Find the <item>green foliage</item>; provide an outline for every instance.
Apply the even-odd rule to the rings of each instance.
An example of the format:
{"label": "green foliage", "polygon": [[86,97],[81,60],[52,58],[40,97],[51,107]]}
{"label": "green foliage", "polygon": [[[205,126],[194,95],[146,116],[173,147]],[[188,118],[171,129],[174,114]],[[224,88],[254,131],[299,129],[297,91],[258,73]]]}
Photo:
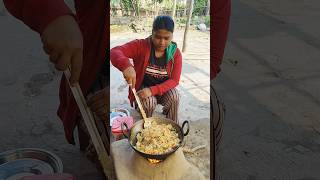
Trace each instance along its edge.
{"label": "green foliage", "polygon": [[209,0],[195,0],[194,3],[193,12],[193,16],[200,16],[204,15],[205,10],[206,10],[205,6],[207,6],[207,1]]}
{"label": "green foliage", "polygon": [[[140,0],[121,0],[121,4],[122,10],[124,10],[128,15],[129,11],[134,10],[135,10],[137,16],[138,15],[139,15],[140,4]],[[116,2],[119,1],[119,5],[120,5],[120,1],[118,0],[112,0],[111,2],[111,6],[113,2],[114,4],[118,3]]]}
{"label": "green foliage", "polygon": [[132,0],[122,0],[122,6],[126,12],[128,12],[133,9],[133,7],[131,1]]}
{"label": "green foliage", "polygon": [[163,0],[162,3],[163,7],[166,9],[170,9],[171,10],[173,6],[173,0]]}
{"label": "green foliage", "polygon": [[197,24],[195,25],[202,23],[201,20],[202,19],[198,17],[200,16],[194,15],[196,16],[193,16],[190,23],[193,25],[193,24]]}
{"label": "green foliage", "polygon": [[[160,10],[168,11],[172,10],[173,2],[173,0],[148,0],[144,1],[144,5],[143,7],[141,6],[142,2],[141,1],[143,0],[110,0],[110,6],[113,7],[117,7],[121,6],[122,10],[127,13],[124,14],[129,14],[130,11],[134,10],[136,11],[136,15],[138,15],[141,8],[145,9],[154,10],[154,6],[156,2],[157,4],[158,10],[162,11]],[[208,0],[194,0],[194,4],[192,17],[199,16],[204,16],[206,11],[206,7],[208,2]],[[176,10],[178,15],[177,16],[185,14],[184,9],[189,6],[182,3],[180,2],[182,1],[177,1]],[[204,21],[209,24],[209,20]]]}
{"label": "green foliage", "polygon": [[205,16],[205,18],[204,22],[207,27],[210,27],[210,16]]}
{"label": "green foliage", "polygon": [[192,16],[191,24],[194,25],[198,25],[202,23],[204,23],[208,28],[210,25],[210,16],[194,16],[193,18]]}
{"label": "green foliage", "polygon": [[115,7],[119,5],[120,5],[120,0],[111,0],[110,3],[110,7]]}
{"label": "green foliage", "polygon": [[[194,15],[191,20],[190,23],[192,25],[198,25],[202,23],[203,23],[208,27],[210,27],[210,16],[200,16]],[[187,17],[181,17],[176,19],[177,24],[186,24],[187,21]]]}
{"label": "green foliage", "polygon": [[187,18],[185,17],[180,18],[176,19],[177,23],[180,24],[186,24],[187,20]]}
{"label": "green foliage", "polygon": [[177,3],[176,8],[179,9],[185,9],[186,7],[186,5],[181,3]]}

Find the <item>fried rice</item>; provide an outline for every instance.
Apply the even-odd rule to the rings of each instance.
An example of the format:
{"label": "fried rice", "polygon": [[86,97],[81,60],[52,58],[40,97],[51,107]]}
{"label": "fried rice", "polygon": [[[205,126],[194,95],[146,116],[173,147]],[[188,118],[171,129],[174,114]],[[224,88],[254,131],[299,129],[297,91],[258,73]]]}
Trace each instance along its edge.
{"label": "fried rice", "polygon": [[178,134],[175,129],[171,124],[158,124],[154,121],[153,121],[150,127],[147,127],[137,134],[137,142],[135,146],[137,150],[138,150],[147,154],[163,154],[170,151],[174,148],[179,145],[180,141]]}

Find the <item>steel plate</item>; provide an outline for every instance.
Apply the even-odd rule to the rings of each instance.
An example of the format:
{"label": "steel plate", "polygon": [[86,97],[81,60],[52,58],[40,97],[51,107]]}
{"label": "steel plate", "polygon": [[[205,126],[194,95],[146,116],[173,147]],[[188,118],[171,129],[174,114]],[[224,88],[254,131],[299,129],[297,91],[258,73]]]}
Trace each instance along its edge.
{"label": "steel plate", "polygon": [[0,154],[0,180],[16,180],[20,179],[25,176],[32,175],[48,174],[59,173],[63,173],[63,166],[61,160],[56,155],[52,153],[42,149],[28,148],[23,148],[25,149],[20,149],[8,151]]}

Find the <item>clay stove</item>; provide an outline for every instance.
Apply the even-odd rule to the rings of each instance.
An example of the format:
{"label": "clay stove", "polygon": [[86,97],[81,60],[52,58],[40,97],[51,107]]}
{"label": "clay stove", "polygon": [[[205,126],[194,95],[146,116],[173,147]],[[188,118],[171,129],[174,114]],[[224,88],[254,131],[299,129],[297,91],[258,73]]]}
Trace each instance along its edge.
{"label": "clay stove", "polygon": [[191,164],[186,160],[181,148],[180,148],[173,154],[168,157],[162,161],[151,159],[147,159],[141,156],[132,149],[129,144],[127,138],[119,141],[113,142],[111,145],[111,155],[114,162],[115,175],[118,180],[126,180],[130,177],[130,180],[196,180],[204,180],[204,177],[196,167]]}

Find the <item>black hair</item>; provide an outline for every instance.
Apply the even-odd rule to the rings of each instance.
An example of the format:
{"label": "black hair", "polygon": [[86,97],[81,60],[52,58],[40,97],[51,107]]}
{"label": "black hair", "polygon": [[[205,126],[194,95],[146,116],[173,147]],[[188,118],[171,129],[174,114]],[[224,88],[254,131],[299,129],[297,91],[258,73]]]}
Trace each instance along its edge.
{"label": "black hair", "polygon": [[157,16],[153,22],[153,27],[152,31],[156,31],[162,29],[168,30],[169,31],[173,33],[174,29],[174,23],[173,19],[169,16],[163,15],[159,15],[161,16]]}

